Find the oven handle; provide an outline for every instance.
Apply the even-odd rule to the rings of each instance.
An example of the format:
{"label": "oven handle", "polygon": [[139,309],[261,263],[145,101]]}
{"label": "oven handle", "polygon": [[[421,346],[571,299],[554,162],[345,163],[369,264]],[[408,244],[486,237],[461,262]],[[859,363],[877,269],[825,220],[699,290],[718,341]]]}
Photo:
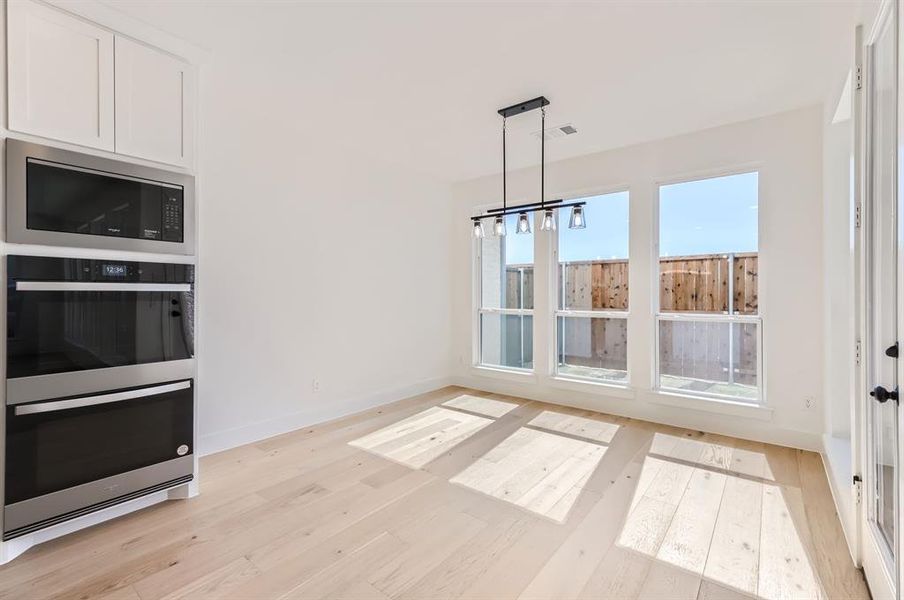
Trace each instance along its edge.
{"label": "oven handle", "polygon": [[15,415],[18,416],[91,406],[140,398],[190,388],[191,381],[180,382],[133,390],[58,401],[21,405],[15,407]]}
{"label": "oven handle", "polygon": [[167,284],[163,283],[129,283],[107,282],[78,282],[56,281],[16,281],[15,291],[104,291],[153,292],[190,292],[193,287],[188,283]]}

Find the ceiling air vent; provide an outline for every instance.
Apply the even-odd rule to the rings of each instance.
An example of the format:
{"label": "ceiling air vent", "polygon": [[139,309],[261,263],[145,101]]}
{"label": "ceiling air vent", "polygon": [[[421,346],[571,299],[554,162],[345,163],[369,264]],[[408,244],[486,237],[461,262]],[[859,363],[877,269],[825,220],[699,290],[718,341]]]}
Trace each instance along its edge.
{"label": "ceiling air vent", "polygon": [[[545,139],[548,140],[557,139],[572,135],[577,133],[577,129],[570,123],[545,129],[544,134]],[[539,139],[541,136],[540,130],[532,132],[533,136]]]}

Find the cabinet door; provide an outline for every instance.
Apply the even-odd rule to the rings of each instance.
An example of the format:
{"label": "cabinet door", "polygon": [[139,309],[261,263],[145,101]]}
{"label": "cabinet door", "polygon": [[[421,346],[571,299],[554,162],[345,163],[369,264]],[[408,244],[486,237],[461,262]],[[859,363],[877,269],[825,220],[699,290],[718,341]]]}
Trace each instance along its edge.
{"label": "cabinet door", "polygon": [[191,66],[172,56],[123,37],[115,36],[115,97],[116,101],[115,120],[115,152],[166,163],[190,166],[193,125],[194,81]]}
{"label": "cabinet door", "polygon": [[77,144],[108,150],[114,146],[113,37],[111,32],[69,14],[29,0],[8,1],[8,67],[9,129]]}

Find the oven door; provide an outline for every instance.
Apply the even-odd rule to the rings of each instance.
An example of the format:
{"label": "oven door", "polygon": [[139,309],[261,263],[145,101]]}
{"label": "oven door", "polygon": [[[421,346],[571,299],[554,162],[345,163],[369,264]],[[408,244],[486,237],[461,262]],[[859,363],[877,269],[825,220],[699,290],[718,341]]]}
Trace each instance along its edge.
{"label": "oven door", "polygon": [[12,537],[191,479],[193,472],[193,383],[189,380],[86,396],[81,396],[6,406],[5,498],[4,538]]}
{"label": "oven door", "polygon": [[97,391],[192,376],[193,336],[193,297],[191,283],[124,283],[108,282],[26,281],[16,280],[8,294],[7,313],[7,403],[11,404]]}

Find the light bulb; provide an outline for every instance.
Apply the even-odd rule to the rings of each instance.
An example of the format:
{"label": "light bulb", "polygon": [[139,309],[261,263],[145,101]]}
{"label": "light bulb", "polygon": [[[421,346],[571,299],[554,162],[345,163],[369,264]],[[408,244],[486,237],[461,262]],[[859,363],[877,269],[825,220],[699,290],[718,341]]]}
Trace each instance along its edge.
{"label": "light bulb", "polygon": [[543,231],[552,231],[556,229],[555,218],[554,213],[552,209],[546,209],[544,212],[543,218],[540,229]]}
{"label": "light bulb", "polygon": [[586,223],[582,206],[573,206],[571,214],[569,224],[569,229],[581,229],[586,228]]}
{"label": "light bulb", "polygon": [[480,220],[474,220],[473,223],[474,227],[473,228],[473,236],[478,239],[484,237],[485,235],[482,223]]}
{"label": "light bulb", "polygon": [[506,235],[506,229],[504,217],[499,215],[494,218],[494,222],[493,231],[494,236],[501,237]]}
{"label": "light bulb", "polygon": [[517,226],[516,233],[521,234],[526,234],[531,233],[531,227],[529,218],[527,214],[523,212],[519,214]]}

